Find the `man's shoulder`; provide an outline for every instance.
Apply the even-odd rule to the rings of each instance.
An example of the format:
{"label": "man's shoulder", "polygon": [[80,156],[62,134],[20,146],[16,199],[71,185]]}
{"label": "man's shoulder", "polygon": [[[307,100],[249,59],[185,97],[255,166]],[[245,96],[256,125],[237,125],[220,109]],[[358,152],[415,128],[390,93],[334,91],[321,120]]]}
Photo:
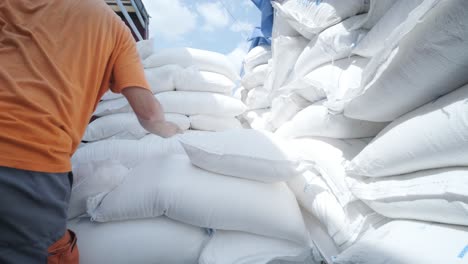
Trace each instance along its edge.
{"label": "man's shoulder", "polygon": [[121,20],[120,18],[107,3],[103,0],[78,0],[80,1],[72,0],[67,0],[73,2],[72,5],[76,5],[76,7],[79,7],[82,11],[86,13],[88,19],[104,19],[117,22]]}

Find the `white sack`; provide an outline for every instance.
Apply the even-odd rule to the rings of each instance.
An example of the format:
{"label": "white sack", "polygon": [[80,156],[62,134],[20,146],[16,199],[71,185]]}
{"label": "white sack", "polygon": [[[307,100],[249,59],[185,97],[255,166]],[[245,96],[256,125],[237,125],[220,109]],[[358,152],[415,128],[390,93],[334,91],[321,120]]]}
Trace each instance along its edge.
{"label": "white sack", "polygon": [[277,90],[276,93],[273,93],[273,97],[276,97],[282,95],[291,93],[295,93],[312,103],[319,101],[326,98],[325,92],[322,88],[317,86],[310,82],[307,76],[292,81],[286,85]]}
{"label": "white sack", "polygon": [[366,15],[366,20],[364,24],[363,23],[363,28],[368,29],[369,29],[373,28],[388,11],[392,8],[395,3],[399,1],[400,0],[370,0],[370,4],[369,9]]}
{"label": "white sack", "polygon": [[259,116],[253,120],[250,124],[250,126],[252,129],[264,131],[273,132],[274,130],[271,126],[271,125],[268,121],[271,114],[269,111],[263,115]]}
{"label": "white sack", "polygon": [[206,115],[195,115],[189,117],[191,129],[197,130],[210,131],[222,131],[232,129],[238,129],[243,127],[240,122],[237,118],[233,117],[221,117]]}
{"label": "white sack", "polygon": [[294,67],[295,78],[299,78],[306,75],[319,66],[325,63],[349,57],[354,46],[366,35],[367,31],[365,30],[359,29],[366,17],[366,15],[360,15],[349,18],[342,22],[327,29],[311,40],[299,56]]}
{"label": "white sack", "polygon": [[[353,56],[348,59],[347,66],[344,67],[342,72],[337,78],[337,82],[334,83],[334,86],[330,86],[325,90],[327,95],[327,100],[324,104],[331,112],[342,113],[344,109],[343,99],[348,91],[355,88],[360,87],[362,74],[365,67],[369,61],[368,59],[357,56]],[[339,64],[339,61],[334,63]]]}
{"label": "white sack", "polygon": [[249,91],[247,95],[246,101],[245,103],[249,110],[253,110],[260,109],[269,108],[271,104],[271,102],[269,98],[270,92],[267,90],[262,86],[257,86],[259,87],[254,88]]}
{"label": "white sack", "polygon": [[260,117],[264,117],[266,115],[270,112],[270,109],[258,109],[256,110],[250,110],[245,112],[242,116],[243,118],[249,122],[251,122],[255,119]]}
{"label": "white sack", "polygon": [[271,114],[268,120],[272,127],[272,128],[276,129],[286,122],[292,119],[297,113],[311,104],[311,103],[302,97],[294,93],[290,93],[292,94],[277,97],[273,100],[271,108]]}
{"label": "white sack", "polygon": [[383,130],[380,135],[357,156],[349,165],[347,169],[349,174],[375,177],[388,176],[435,168],[455,166],[468,166],[468,85],[467,85],[396,120]]}
{"label": "white sack", "polygon": [[360,87],[361,83],[361,76],[363,71],[369,60],[369,59],[357,56],[353,56],[348,58],[342,59],[329,63],[324,64],[315,69],[302,78],[303,83],[304,82],[315,88],[313,90],[326,92],[327,101],[323,104],[331,111],[337,113],[341,113],[344,107],[342,100],[348,90]]}
{"label": "white sack", "polygon": [[349,179],[351,190],[356,197],[363,201],[380,214],[391,218],[410,219],[461,225],[468,225],[468,167],[453,167],[449,168],[427,170],[408,174],[376,179],[377,178],[368,178],[360,180]]}
{"label": "white sack", "polygon": [[278,11],[280,15],[287,19],[291,26],[307,38],[311,39],[320,32],[352,16],[362,13],[366,13],[369,9],[369,1],[357,0],[349,0],[345,1],[339,0],[323,0],[319,2],[313,1],[289,0],[282,4],[276,2],[272,2],[273,7]]}
{"label": "white sack", "polygon": [[[175,91],[169,91],[171,92],[158,93],[155,96],[161,104],[165,113],[177,113],[187,115],[194,115],[201,114],[233,117],[242,114],[246,109],[245,105],[240,101],[230,96],[215,93],[203,92]],[[104,101],[99,104],[94,114],[100,116],[102,116],[116,113],[131,112],[133,111],[125,98],[117,99],[116,100]]]}
{"label": "white sack", "polygon": [[289,144],[290,151],[292,151],[302,159],[312,164],[314,168],[323,178],[331,191],[342,206],[346,206],[347,204],[355,199],[348,187],[345,179],[346,177],[344,163],[353,159],[367,144],[366,140],[356,139],[351,139],[345,140],[326,138],[300,138],[298,139],[290,140],[288,146]]}
{"label": "white sack", "polygon": [[239,74],[232,64],[225,55],[215,52],[190,48],[168,48],[160,51],[152,55],[142,62],[145,68],[154,68],[169,64],[176,64],[185,68],[192,66],[196,66],[201,70],[214,72],[222,74],[235,81],[240,79]]}
{"label": "white sack", "polygon": [[431,264],[439,264],[443,263],[458,264],[464,264],[468,263],[468,248],[467,243],[468,231],[467,227],[443,225],[424,222],[402,221],[393,221],[378,229],[377,231],[366,236],[360,241],[337,257],[333,263],[338,264],[414,264],[418,263]]}
{"label": "white sack", "polygon": [[172,219],[197,226],[218,229],[247,232],[304,243],[307,239],[304,223],[294,195],[284,183],[269,184],[211,173],[198,168],[192,165],[188,157],[179,155],[169,156],[165,155],[142,162],[139,166],[135,167],[122,184],[109,193],[104,193],[88,200],[88,210],[93,220],[101,222],[153,217],[165,215]]}
{"label": "white sack", "polygon": [[199,70],[197,67],[188,67],[190,68],[183,69],[179,75],[174,79],[175,89],[181,91],[190,91],[211,92],[225,94],[230,95],[232,91],[235,86],[235,83],[227,77],[221,74],[213,72]]}
{"label": "white sack", "polygon": [[282,125],[276,132],[277,135],[287,138],[294,138],[306,136],[315,136],[335,138],[357,138],[372,137],[378,134],[388,123],[381,123],[358,120],[348,118],[340,114],[330,114],[327,108],[319,103],[310,106],[301,111],[291,120]]}
{"label": "white sack", "polygon": [[[101,117],[95,120],[88,125],[82,140],[87,141],[95,141],[108,138],[121,139],[139,139],[150,133],[144,129],[139,122],[138,119],[134,113],[120,113],[118,114],[114,114]],[[174,123],[183,131],[189,129],[190,125],[190,121],[188,117],[180,114],[166,113],[164,115],[166,120]]]}
{"label": "white sack", "polygon": [[276,182],[288,180],[295,176],[298,172],[299,160],[288,152],[288,145],[286,141],[275,137],[273,133],[248,129],[238,129],[215,133],[200,132],[187,134],[180,137],[183,146],[192,163],[198,167],[212,172],[230,176],[265,182]]}
{"label": "white sack", "polygon": [[248,96],[248,90],[243,87],[242,88],[241,92],[240,90],[241,96],[241,101],[245,104],[246,101]]}
{"label": "white sack", "polygon": [[73,165],[81,163],[98,162],[108,160],[116,160],[126,167],[131,168],[143,160],[152,158],[156,158],[161,155],[180,154],[186,153],[177,138],[180,135],[169,138],[164,138],[151,134],[139,140],[105,140],[87,144],[76,151],[71,160]]}
{"label": "white sack", "polygon": [[259,264],[302,263],[319,264],[320,262],[313,262],[312,249],[307,246],[297,244],[289,241],[277,239],[269,238],[262,236],[247,233],[231,231],[226,231],[218,230],[214,235],[203,250],[199,260],[199,264],[215,264],[219,263],[240,264],[248,264],[252,263]]}
{"label": "white sack", "polygon": [[154,53],[155,47],[154,39],[146,39],[148,40],[143,40],[136,42],[136,48],[141,59],[142,60],[144,60]]}
{"label": "white sack", "polygon": [[242,116],[249,124],[252,129],[261,130],[272,131],[271,125],[268,121],[270,118],[271,114],[270,109],[259,109],[255,110],[252,110],[245,112],[243,116]]}
{"label": "white sack", "polygon": [[325,227],[321,224],[317,218],[303,208],[301,208],[302,213],[307,230],[310,235],[311,241],[315,248],[317,248],[323,260],[327,263],[332,263],[332,258],[338,254],[339,250],[336,245],[332,238],[328,234]]}
{"label": "white sack", "polygon": [[249,90],[254,88],[258,86],[263,86],[264,83],[266,79],[267,73],[268,73],[270,69],[268,63],[264,64],[262,64],[257,66],[253,68],[251,72],[246,72],[241,81],[242,85],[247,89]]}
{"label": "white sack", "polygon": [[269,59],[273,58],[272,57],[271,47],[268,45],[260,45],[253,48],[253,49],[248,52],[244,59],[244,72],[250,72],[256,67],[263,64],[267,64]]}
{"label": "white sack", "polygon": [[237,99],[243,101],[241,102],[245,102],[246,98],[247,98],[248,90],[241,86],[236,89],[233,95],[233,97]]}
{"label": "white sack", "polygon": [[167,91],[171,91],[175,90],[175,84],[174,80],[178,78],[181,73],[184,69],[177,65],[165,65],[155,68],[145,69],[145,76],[148,82],[153,93],[158,93]]}
{"label": "white sack", "polygon": [[398,33],[395,41],[377,56],[372,59],[363,74],[363,81],[362,90],[353,92],[347,97],[351,100],[345,109],[345,115],[352,118],[380,122],[391,121],[402,115],[411,111],[418,107],[467,83],[468,79],[468,54],[466,50],[468,43],[468,4],[465,0],[455,0],[451,1],[441,1],[425,15],[418,19],[409,19]]}
{"label": "white sack", "polygon": [[358,56],[351,56],[353,57],[346,58],[320,66],[308,74],[303,78],[305,81],[321,90],[325,91],[327,98],[339,98],[348,88],[358,87],[361,83],[361,75],[364,68],[369,60]]}
{"label": "white sack", "polygon": [[68,218],[70,219],[82,215],[86,213],[86,202],[88,198],[96,195],[102,192],[108,192],[117,186],[122,182],[129,171],[129,169],[118,162],[114,160],[104,160],[104,161],[75,164],[73,166],[73,185],[68,210]]}
{"label": "white sack", "polygon": [[293,71],[297,59],[304,49],[309,41],[301,36],[293,37],[280,36],[272,40],[272,49],[273,57],[271,63],[271,69],[268,75],[264,85],[265,89],[269,91],[275,91],[285,84],[288,78]]}
{"label": "white sack", "polygon": [[83,218],[78,221],[70,221],[67,227],[77,233],[78,241],[78,246],[81,264],[95,264],[99,263],[126,264],[132,263],[145,264],[197,264],[199,256],[208,237],[205,231],[201,228],[188,225],[171,220],[165,217],[158,218],[106,223],[95,223],[91,222],[87,219]]}
{"label": "white sack", "polygon": [[158,94],[155,96],[161,103],[165,112],[178,113],[188,115],[194,115],[201,114],[218,116],[233,117],[242,114],[246,109],[245,105],[240,101],[232,97],[220,94],[204,92],[194,92],[177,91],[173,92],[169,92]]}
{"label": "white sack", "polygon": [[272,38],[274,38],[273,39],[278,37],[279,36],[286,36],[295,37],[300,36],[300,33],[295,30],[289,23],[287,19],[279,12],[275,9],[274,8],[273,13]]}
{"label": "white sack", "polygon": [[300,205],[307,211],[316,217],[326,228],[329,234],[333,239],[339,248],[343,249],[351,245],[365,233],[382,225],[386,220],[383,216],[379,215],[372,210],[360,201],[353,202],[344,207],[342,207],[324,181],[316,172],[310,171],[306,171],[303,175],[299,175],[287,183],[294,193]]}
{"label": "white sack", "polygon": [[[421,4],[425,0],[397,0],[391,8],[378,22],[356,46],[353,50],[353,53],[365,57],[372,57],[378,54],[382,50],[387,39],[395,29],[399,27],[408,17],[413,10]],[[374,3],[379,1],[373,1]]]}

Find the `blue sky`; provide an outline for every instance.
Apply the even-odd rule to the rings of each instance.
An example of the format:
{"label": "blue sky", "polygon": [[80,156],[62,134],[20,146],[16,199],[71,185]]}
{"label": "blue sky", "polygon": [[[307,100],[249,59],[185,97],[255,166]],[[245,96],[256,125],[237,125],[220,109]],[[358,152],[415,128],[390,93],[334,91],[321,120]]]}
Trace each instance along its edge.
{"label": "blue sky", "polygon": [[247,40],[253,28],[259,25],[260,21],[260,13],[250,0],[143,0],[147,9],[151,16],[150,25],[150,36],[156,40],[156,48],[159,49],[170,47],[191,47],[201,49],[214,51],[226,54],[238,67],[249,46]]}

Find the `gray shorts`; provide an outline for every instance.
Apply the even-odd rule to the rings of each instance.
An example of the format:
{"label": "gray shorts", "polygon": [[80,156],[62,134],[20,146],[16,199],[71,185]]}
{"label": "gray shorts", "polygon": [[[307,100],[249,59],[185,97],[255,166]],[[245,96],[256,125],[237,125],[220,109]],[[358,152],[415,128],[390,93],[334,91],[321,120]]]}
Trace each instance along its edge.
{"label": "gray shorts", "polygon": [[24,264],[47,263],[47,249],[65,234],[68,205],[71,191],[72,173],[47,173],[28,171],[5,167],[0,167],[0,264]]}

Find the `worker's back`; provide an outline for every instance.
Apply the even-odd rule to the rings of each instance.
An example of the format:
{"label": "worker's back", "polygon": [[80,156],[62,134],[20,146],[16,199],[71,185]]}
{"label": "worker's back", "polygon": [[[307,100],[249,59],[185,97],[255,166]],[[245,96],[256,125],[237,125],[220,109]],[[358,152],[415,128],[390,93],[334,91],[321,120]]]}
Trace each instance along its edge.
{"label": "worker's back", "polygon": [[[113,76],[130,75],[138,59],[131,34],[117,15],[101,0],[0,0],[0,150],[0,166],[4,166],[36,171],[51,172],[61,172],[70,171],[70,156],[78,145],[87,123],[101,95],[106,91]],[[125,85],[139,85],[132,83],[122,83],[117,76],[114,81],[118,87]],[[134,71],[142,72],[140,68]]]}

